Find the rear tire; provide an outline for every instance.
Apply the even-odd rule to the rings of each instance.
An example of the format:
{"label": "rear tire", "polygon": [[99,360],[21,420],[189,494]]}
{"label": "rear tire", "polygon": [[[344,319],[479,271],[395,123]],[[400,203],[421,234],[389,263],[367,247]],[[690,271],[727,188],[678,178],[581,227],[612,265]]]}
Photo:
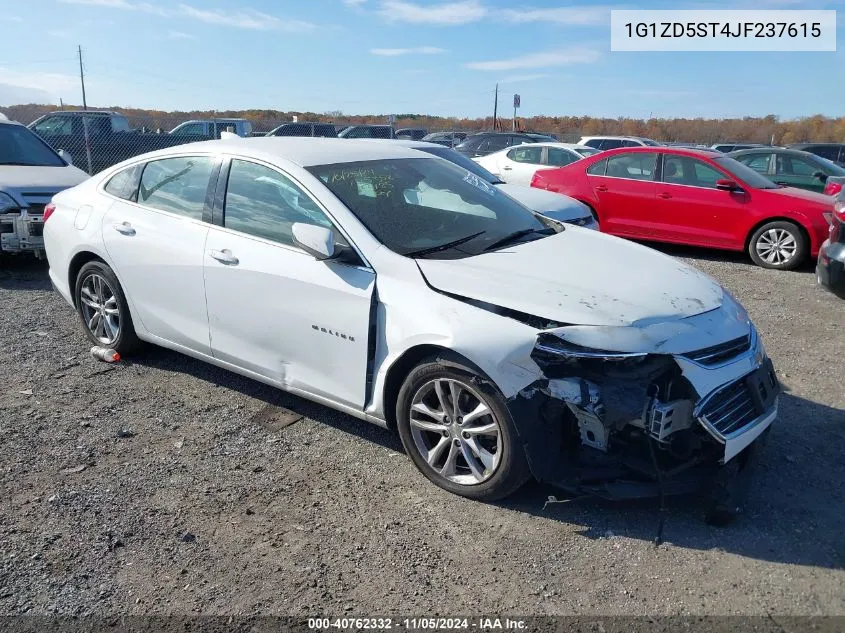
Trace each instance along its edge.
{"label": "rear tire", "polygon": [[103,262],[94,260],[83,265],[77,276],[74,292],[74,299],[80,319],[87,336],[95,345],[111,348],[118,352],[121,356],[130,354],[140,349],[141,343],[136,334],[126,299],[119,282],[111,268]]}
{"label": "rear tire", "polygon": [[468,367],[457,368],[452,364],[446,364],[432,357],[417,366],[407,376],[397,398],[396,415],[398,431],[405,450],[415,465],[431,482],[452,493],[480,501],[495,501],[508,496],[521,487],[531,477],[526,456],[503,396],[495,386]]}
{"label": "rear tire", "polygon": [[801,228],[793,222],[785,221],[774,221],[765,224],[757,229],[752,235],[749,241],[748,252],[755,264],[764,268],[784,270],[792,270],[798,267],[805,259],[808,251],[808,242]]}

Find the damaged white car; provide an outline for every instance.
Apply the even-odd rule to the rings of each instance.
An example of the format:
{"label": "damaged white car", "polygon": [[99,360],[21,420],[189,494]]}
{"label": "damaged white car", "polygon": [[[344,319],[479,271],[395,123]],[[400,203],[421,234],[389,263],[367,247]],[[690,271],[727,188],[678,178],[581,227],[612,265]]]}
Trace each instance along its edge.
{"label": "damaged white car", "polygon": [[143,341],[168,347],[396,430],[416,467],[438,486],[473,499],[494,500],[512,493],[532,476],[573,493],[616,499],[703,492],[709,495],[711,510],[729,515],[736,510],[760,440],[777,415],[778,380],[745,310],[712,279],[652,249],[593,231],[538,218],[488,183],[450,162],[403,147],[335,139],[257,138],[198,143],[136,157],[56,196],[44,232],[53,285],[77,311],[90,340],[130,354]]}

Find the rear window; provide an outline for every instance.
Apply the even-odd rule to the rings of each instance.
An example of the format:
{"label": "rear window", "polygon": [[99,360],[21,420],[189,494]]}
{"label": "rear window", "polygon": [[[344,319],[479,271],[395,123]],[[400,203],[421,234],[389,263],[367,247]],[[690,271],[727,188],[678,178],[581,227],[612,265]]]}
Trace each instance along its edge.
{"label": "rear window", "polygon": [[596,162],[587,169],[586,172],[589,175],[597,175],[604,176],[606,171],[607,163],[607,158]]}
{"label": "rear window", "polygon": [[177,157],[148,162],[142,174],[139,190],[138,202],[150,207],[198,220],[202,219],[208,185],[213,166],[212,158],[207,157]]}
{"label": "rear window", "polygon": [[30,130],[20,125],[8,124],[0,124],[0,165],[42,166],[57,167],[64,167],[65,163],[49,146]]}
{"label": "rear window", "polygon": [[137,172],[143,165],[134,165],[134,166],[124,169],[113,175],[106,184],[104,190],[108,193],[116,197],[126,200],[133,201],[137,201]]}

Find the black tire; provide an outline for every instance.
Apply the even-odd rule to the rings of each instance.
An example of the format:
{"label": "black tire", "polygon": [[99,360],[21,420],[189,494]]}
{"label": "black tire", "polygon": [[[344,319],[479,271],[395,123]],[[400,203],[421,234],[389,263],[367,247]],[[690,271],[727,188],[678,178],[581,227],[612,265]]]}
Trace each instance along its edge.
{"label": "black tire", "polygon": [[[525,453],[504,398],[495,386],[468,367],[457,367],[451,361],[447,364],[436,358],[430,358],[420,363],[409,373],[399,392],[396,405],[396,416],[398,431],[405,450],[417,468],[431,481],[447,491],[469,498],[484,501],[494,501],[507,497],[527,482],[531,475]],[[454,380],[469,386],[475,394],[482,397],[498,423],[500,444],[496,453],[499,457],[491,475],[480,483],[468,484],[455,482],[443,476],[427,463],[417,447],[411,429],[411,405],[416,394],[434,379]],[[457,460],[467,463],[462,455]]]}
{"label": "black tire", "polygon": [[89,262],[82,266],[77,276],[74,289],[74,299],[79,317],[86,335],[95,345],[103,346],[104,342],[98,339],[89,327],[84,313],[83,298],[83,287],[88,279],[95,275],[105,280],[117,306],[119,327],[118,333],[114,341],[107,345],[122,356],[131,354],[141,348],[141,342],[137,337],[132,319],[126,299],[119,282],[111,268],[103,262],[95,260]]}
{"label": "black tire", "polygon": [[[802,264],[808,255],[808,242],[803,231],[797,224],[787,221],[774,221],[765,224],[758,228],[752,235],[749,241],[748,252],[754,263],[763,268],[785,270],[793,270]],[[761,255],[761,251],[765,253],[766,244],[765,240],[769,240],[770,231],[779,232],[785,232],[794,242],[794,252],[790,258],[782,262],[774,261],[768,261]]]}

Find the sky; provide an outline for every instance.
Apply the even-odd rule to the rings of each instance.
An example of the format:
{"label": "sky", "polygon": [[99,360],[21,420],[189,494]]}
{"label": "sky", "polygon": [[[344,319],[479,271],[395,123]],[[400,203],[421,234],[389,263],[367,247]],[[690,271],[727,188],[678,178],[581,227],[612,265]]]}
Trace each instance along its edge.
{"label": "sky", "polygon": [[[641,0],[636,4],[547,0],[379,0],[0,0],[0,106],[21,103],[82,103],[76,45],[82,45],[88,104],[175,110],[252,108],[354,114],[420,113],[447,116],[476,117],[492,115],[494,84],[500,85],[500,113],[510,117],[513,93],[521,94],[520,116],[557,115],[616,117],[730,117],[775,115],[788,119],[815,114],[845,116],[845,1],[769,0]],[[838,9],[837,52],[738,52],[611,52],[609,30],[611,8],[662,9]]]}

